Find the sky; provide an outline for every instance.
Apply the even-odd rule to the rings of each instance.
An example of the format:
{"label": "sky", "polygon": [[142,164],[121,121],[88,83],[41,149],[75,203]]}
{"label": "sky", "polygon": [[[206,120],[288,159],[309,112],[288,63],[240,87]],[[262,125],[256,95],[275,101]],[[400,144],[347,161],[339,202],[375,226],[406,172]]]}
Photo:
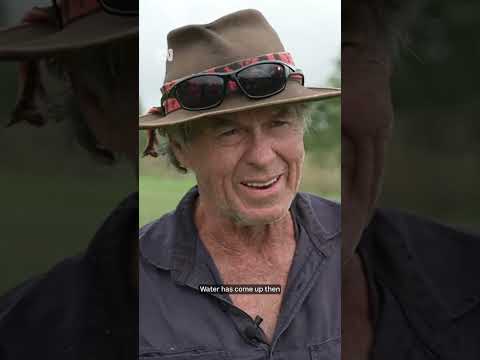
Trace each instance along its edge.
{"label": "sky", "polygon": [[160,88],[163,83],[167,50],[166,37],[169,31],[184,25],[209,23],[224,15],[242,9],[253,8],[261,11],[279,35],[287,51],[291,52],[297,66],[305,72],[307,86],[325,86],[329,77],[335,71],[335,63],[339,60],[341,37],[341,0],[293,0],[288,1],[268,0],[244,0],[240,1],[224,0],[205,0],[201,1],[185,0],[164,1],[154,0],[140,0],[140,67],[139,71],[140,85],[141,112],[145,112],[150,106],[159,106]]}

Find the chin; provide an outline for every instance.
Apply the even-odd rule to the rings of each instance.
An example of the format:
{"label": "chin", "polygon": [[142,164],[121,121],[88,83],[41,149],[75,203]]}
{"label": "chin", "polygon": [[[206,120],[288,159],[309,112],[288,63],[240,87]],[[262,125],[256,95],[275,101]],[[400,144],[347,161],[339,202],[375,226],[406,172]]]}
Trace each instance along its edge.
{"label": "chin", "polygon": [[295,195],[286,185],[282,188],[277,190],[274,194],[256,199],[234,191],[225,203],[224,210],[235,223],[247,226],[267,225],[281,221],[289,212],[290,207]]}

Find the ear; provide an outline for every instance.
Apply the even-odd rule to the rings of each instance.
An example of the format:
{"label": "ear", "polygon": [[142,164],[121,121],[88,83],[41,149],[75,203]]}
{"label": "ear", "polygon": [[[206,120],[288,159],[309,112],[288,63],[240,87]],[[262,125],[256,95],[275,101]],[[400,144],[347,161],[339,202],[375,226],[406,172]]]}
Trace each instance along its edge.
{"label": "ear", "polygon": [[182,166],[188,169],[192,167],[191,166],[189,159],[189,151],[188,146],[177,141],[169,137],[169,140],[171,148],[176,158]]}

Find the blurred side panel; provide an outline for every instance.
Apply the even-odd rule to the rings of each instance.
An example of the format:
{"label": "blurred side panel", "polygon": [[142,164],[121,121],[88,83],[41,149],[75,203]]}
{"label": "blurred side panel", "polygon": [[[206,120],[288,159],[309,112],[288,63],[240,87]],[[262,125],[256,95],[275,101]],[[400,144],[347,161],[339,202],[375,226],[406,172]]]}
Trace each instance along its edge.
{"label": "blurred side panel", "polygon": [[399,208],[474,232],[480,232],[480,125],[478,120],[480,89],[477,85],[480,81],[480,51],[472,35],[480,28],[480,5],[469,1],[452,2],[444,1],[430,1],[412,26],[406,46],[399,53],[392,83],[392,95],[395,111],[394,136],[388,153],[382,201],[382,206]]}

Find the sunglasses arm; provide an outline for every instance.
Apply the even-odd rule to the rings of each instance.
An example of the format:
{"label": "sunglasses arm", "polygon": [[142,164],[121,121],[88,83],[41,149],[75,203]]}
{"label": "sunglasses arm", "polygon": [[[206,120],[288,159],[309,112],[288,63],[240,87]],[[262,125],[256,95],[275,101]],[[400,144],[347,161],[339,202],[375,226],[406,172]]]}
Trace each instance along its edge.
{"label": "sunglasses arm", "polygon": [[296,68],[296,69],[288,74],[288,78],[298,79],[301,78],[301,85],[304,86],[304,84],[305,80],[303,71],[300,69]]}

